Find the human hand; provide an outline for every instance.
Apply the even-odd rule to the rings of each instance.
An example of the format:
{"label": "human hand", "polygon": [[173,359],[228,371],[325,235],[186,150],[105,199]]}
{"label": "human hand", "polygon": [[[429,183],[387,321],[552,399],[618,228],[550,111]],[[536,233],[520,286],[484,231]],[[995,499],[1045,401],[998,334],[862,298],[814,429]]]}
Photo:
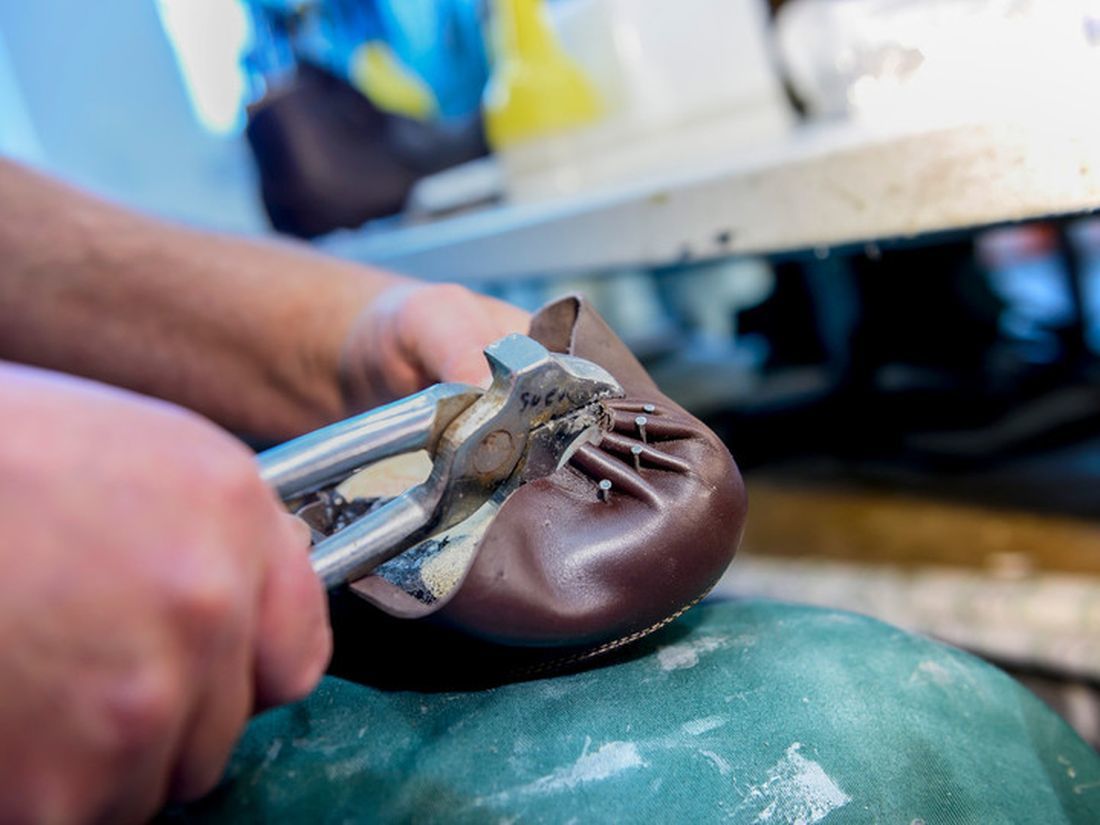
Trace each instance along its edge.
{"label": "human hand", "polygon": [[342,356],[341,375],[348,412],[357,412],[417,391],[433,383],[452,381],[485,386],[489,379],[489,370],[482,351],[490,343],[510,333],[528,331],[529,314],[518,308],[453,284],[427,284],[403,281],[381,293],[370,302],[354,323]]}
{"label": "human hand", "polygon": [[327,663],[331,644],[323,591],[307,560],[308,537],[259,478],[252,454],[234,439],[197,416],[175,407],[76,379],[0,364],[0,519],[5,531],[0,601],[0,822],[143,821],[168,799],[191,799],[210,789],[219,778],[239,732],[255,708],[298,699],[312,689]]}

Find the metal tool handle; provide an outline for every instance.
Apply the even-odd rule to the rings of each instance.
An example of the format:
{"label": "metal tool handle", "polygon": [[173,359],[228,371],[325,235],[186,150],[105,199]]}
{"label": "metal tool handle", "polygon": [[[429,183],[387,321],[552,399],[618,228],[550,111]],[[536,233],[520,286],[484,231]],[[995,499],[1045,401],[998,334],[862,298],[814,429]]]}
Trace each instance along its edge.
{"label": "metal tool handle", "polygon": [[[382,408],[321,429],[260,455],[260,474],[286,502],[342,480],[353,471],[384,458],[421,449],[433,454],[433,470],[428,479],[316,544],[310,557],[315,571],[329,589],[365,575],[435,529],[446,529],[474,514],[512,478],[521,469],[533,468],[542,475],[556,469],[571,443],[597,424],[567,418],[600,399],[623,391],[613,377],[597,365],[572,356],[553,353],[527,336],[507,335],[484,350],[493,380],[487,392],[467,385],[442,384]],[[531,434],[537,430],[545,436],[532,441]],[[527,454],[533,443],[535,456]]]}
{"label": "metal tool handle", "polygon": [[343,530],[319,542],[311,552],[311,565],[328,590],[335,587],[360,578],[401,552],[410,538],[430,523],[434,515],[438,497],[429,494],[425,485],[419,485],[357,520]]}
{"label": "metal tool handle", "polygon": [[358,468],[392,456],[424,449],[433,451],[442,433],[458,415],[482,395],[483,391],[469,384],[439,384],[390,404],[317,430],[261,453],[258,457],[261,477],[285,500],[314,491],[341,479]]}

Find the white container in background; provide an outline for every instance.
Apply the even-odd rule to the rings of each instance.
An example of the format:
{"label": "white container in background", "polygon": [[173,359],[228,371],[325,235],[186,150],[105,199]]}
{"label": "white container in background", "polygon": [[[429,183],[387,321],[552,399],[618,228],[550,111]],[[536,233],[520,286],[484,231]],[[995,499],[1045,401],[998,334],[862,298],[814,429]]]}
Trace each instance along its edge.
{"label": "white container in background", "polygon": [[699,172],[720,166],[741,149],[782,137],[794,120],[773,63],[767,5],[761,0],[571,0],[551,5],[553,19],[565,48],[578,62],[602,95],[607,112],[599,123],[569,132],[524,143],[501,153],[508,195],[514,201],[534,201]]}

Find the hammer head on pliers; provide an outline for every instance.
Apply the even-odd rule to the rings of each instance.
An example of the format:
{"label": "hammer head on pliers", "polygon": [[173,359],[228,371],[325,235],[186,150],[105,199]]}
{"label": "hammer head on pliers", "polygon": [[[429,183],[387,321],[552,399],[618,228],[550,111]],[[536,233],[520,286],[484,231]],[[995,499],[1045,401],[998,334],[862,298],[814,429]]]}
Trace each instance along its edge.
{"label": "hammer head on pliers", "polygon": [[511,335],[496,342],[484,351],[494,378],[489,388],[443,435],[434,467],[447,477],[448,521],[468,516],[469,506],[462,501],[468,496],[473,504],[519,470],[525,480],[547,474],[558,467],[578,438],[601,423],[600,399],[623,394],[620,386],[602,367],[573,356],[551,352],[527,336]]}

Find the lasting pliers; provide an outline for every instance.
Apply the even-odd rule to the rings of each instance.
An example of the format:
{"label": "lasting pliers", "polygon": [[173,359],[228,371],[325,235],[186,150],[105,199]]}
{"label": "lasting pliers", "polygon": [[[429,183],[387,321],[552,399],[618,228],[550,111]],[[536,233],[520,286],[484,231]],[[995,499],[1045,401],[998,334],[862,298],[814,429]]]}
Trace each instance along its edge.
{"label": "lasting pliers", "polygon": [[598,439],[611,422],[600,400],[624,395],[617,381],[599,365],[577,357],[551,352],[529,337],[509,334],[484,350],[493,379],[487,390],[464,384],[440,384],[388,405],[317,430],[262,453],[258,458],[262,476],[286,503],[300,505],[327,493],[360,469],[391,456],[424,450],[433,457],[429,478],[328,535],[317,534],[311,554],[312,566],[328,588],[354,581],[424,538],[454,526],[493,501],[498,502],[524,482],[553,473],[584,443]]}

